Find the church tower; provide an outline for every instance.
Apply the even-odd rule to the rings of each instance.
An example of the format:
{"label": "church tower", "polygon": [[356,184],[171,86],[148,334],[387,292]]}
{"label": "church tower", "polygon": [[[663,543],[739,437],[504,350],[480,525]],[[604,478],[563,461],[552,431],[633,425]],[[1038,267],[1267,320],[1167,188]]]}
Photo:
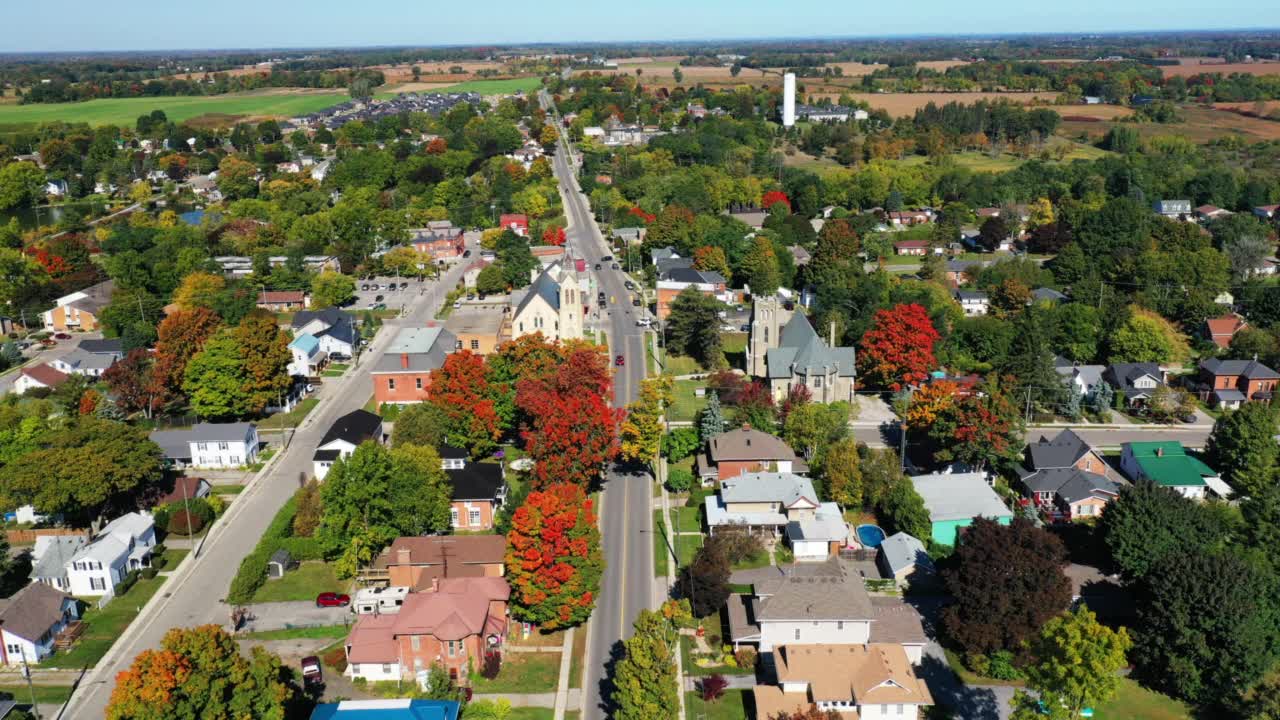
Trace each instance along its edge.
{"label": "church tower", "polygon": [[747,358],[747,375],[754,377],[763,377],[767,374],[766,359],[767,350],[779,346],[781,329],[790,318],[790,313],[783,308],[776,297],[754,299]]}

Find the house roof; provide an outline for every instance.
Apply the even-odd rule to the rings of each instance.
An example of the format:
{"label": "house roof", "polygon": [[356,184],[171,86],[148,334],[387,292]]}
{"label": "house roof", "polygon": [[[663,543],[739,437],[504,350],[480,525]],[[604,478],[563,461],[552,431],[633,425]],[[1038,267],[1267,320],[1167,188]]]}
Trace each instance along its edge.
{"label": "house roof", "polygon": [[[930,241],[926,240],[903,240],[894,243],[894,248],[907,248],[911,249],[920,248],[926,248],[930,246]],[[914,217],[917,215],[891,213],[891,216],[900,217]]]}
{"label": "house roof", "polygon": [[1068,299],[1067,295],[1055,289],[1044,287],[1033,289],[1032,294],[1033,299],[1040,301],[1045,301],[1060,302]]}
{"label": "house roof", "polygon": [[1103,375],[1121,392],[1127,393],[1140,392],[1146,392],[1146,389],[1139,389],[1134,386],[1135,381],[1145,376],[1149,376],[1155,379],[1158,384],[1163,384],[1163,373],[1157,363],[1116,363],[1109,366]]}
{"label": "house roof", "polygon": [[303,303],[305,300],[305,292],[300,290],[294,291],[261,291],[256,302],[260,304],[295,303]]}
{"label": "house roof", "polygon": [[96,315],[103,308],[109,304],[114,290],[114,280],[107,280],[80,290],[86,296],[68,303],[81,311]]}
{"label": "house roof", "polygon": [[756,472],[742,474],[732,479],[723,481],[720,491],[721,498],[726,504],[733,503],[780,502],[784,508],[800,505],[804,505],[815,508],[819,506],[818,497],[809,478],[790,473]]}
{"label": "house roof", "polygon": [[457,340],[453,333],[438,325],[426,327],[402,329],[384,353],[378,358],[371,371],[375,373],[416,372],[428,372],[442,366],[447,356],[456,348]]}
{"label": "house roof", "polygon": [[318,704],[310,714],[310,720],[457,720],[459,716],[459,703],[452,701],[397,699],[381,699],[377,700],[348,700],[337,703]]}
{"label": "house roof", "polygon": [[807,375],[825,374],[833,367],[839,377],[852,377],[856,376],[855,349],[851,347],[830,347],[817,333],[803,313],[796,312],[781,330],[778,347],[766,350],[766,368],[770,378],[789,378],[796,374]]}
{"label": "house roof", "polygon": [[53,361],[77,369],[89,369],[104,370],[112,366],[116,360],[116,356],[109,354],[91,353],[77,347],[66,355]]}
{"label": "house roof", "polygon": [[55,388],[67,380],[70,376],[44,363],[36,364],[22,367],[20,372],[43,386],[51,388]]}
{"label": "house roof", "polygon": [[1064,468],[1069,467],[1088,453],[1092,449],[1080,436],[1070,429],[1064,429],[1051,440],[1042,435],[1038,441],[1030,444],[1028,450],[1033,469]]}
{"label": "house roof", "polygon": [[167,492],[156,499],[156,504],[160,505],[191,498],[201,497],[208,494],[211,484],[203,478],[188,476],[177,476],[170,485]]}
{"label": "house roof", "polygon": [[1118,494],[1118,487],[1105,476],[1071,467],[1053,467],[1033,472],[1022,478],[1023,484],[1032,492],[1053,493],[1069,504],[1091,497],[1096,497],[1103,494],[1113,496]]}
{"label": "house roof", "polygon": [[1079,378],[1088,389],[1103,381],[1103,376],[1107,368],[1101,365],[1076,365],[1062,358],[1055,358],[1055,369],[1061,375],[1068,378]]}
{"label": "house roof", "polygon": [[808,683],[810,696],[814,702],[852,702],[860,706],[905,704],[932,705],[932,698],[925,683],[916,676],[911,663],[900,644],[864,644],[785,645],[774,650],[776,672],[780,683]]}
{"label": "house roof", "polygon": [[288,347],[299,350],[304,353],[309,357],[315,355],[319,350],[319,342],[317,338],[308,333],[302,333],[293,339]]}
{"label": "house roof", "polygon": [[33,580],[44,578],[58,578],[66,575],[66,565],[83,546],[88,542],[87,538],[81,535],[65,535],[63,536],[40,536],[36,538],[36,545],[32,555],[37,558],[29,577]]}
{"label": "house roof", "polygon": [[123,354],[123,349],[122,340],[118,338],[112,338],[108,339],[82,339],[77,348],[89,353],[102,354],[115,354],[119,355]]}
{"label": "house roof", "polygon": [[1231,376],[1242,377],[1249,380],[1261,380],[1280,379],[1280,374],[1255,360],[1224,360],[1216,358],[1212,358],[1202,362],[1200,367],[1207,372],[1216,376]]}
{"label": "house roof", "polygon": [[0,626],[5,631],[29,641],[36,641],[53,627],[62,619],[64,602],[72,598],[44,583],[35,582],[27,585],[10,598],[4,601],[0,614]]}
{"label": "house roof", "polygon": [[953,473],[911,476],[911,480],[917,492],[922,498],[933,522],[968,519],[978,516],[993,518],[1012,517],[1011,513],[996,493],[987,483],[983,473]]}
{"label": "house roof", "polygon": [[535,297],[540,297],[553,309],[558,311],[560,307],[560,282],[552,273],[558,274],[562,268],[561,263],[557,262],[546,267],[535,279],[517,305],[512,316],[519,316]]}
{"label": "house roof", "polygon": [[879,547],[879,551],[884,557],[890,569],[894,574],[918,564],[932,565],[924,545],[920,540],[911,535],[901,531],[884,539]]}
{"label": "house roof", "polygon": [[326,432],[319,443],[321,447],[336,440],[343,440],[353,445],[358,445],[367,440],[381,440],[378,436],[382,425],[382,418],[375,414],[362,409],[358,409],[336,419]]}
{"label": "house roof", "polygon": [[713,437],[709,443],[709,453],[712,460],[717,463],[739,460],[792,460],[796,458],[795,452],[782,440],[765,432],[748,427],[744,427]]}
{"label": "house roof", "polygon": [[756,616],[759,621],[818,620],[868,620],[874,616],[870,598],[860,577],[852,577],[845,573],[837,560],[828,560],[823,569],[829,572],[800,577],[790,575],[757,582],[753,588],[760,599]]}
{"label": "house roof", "polygon": [[441,640],[457,640],[484,633],[489,623],[489,603],[493,601],[506,601],[510,595],[510,588],[505,579],[497,577],[464,577],[460,578],[440,578],[437,591],[412,593],[408,594],[392,628],[393,635],[431,635]]}
{"label": "house roof", "polygon": [[987,301],[989,297],[987,293],[983,291],[962,290],[958,289],[952,292],[956,298],[962,302],[966,300],[979,301]]}
{"label": "house roof", "polygon": [[698,270],[690,266],[676,265],[669,266],[658,274],[661,281],[691,284],[724,285],[728,282],[719,272]]}
{"label": "house roof", "polygon": [[1211,336],[1232,335],[1247,325],[1244,319],[1238,315],[1230,314],[1220,317],[1207,319],[1205,322]]}
{"label": "house roof", "polygon": [[505,483],[501,464],[468,462],[460,469],[449,469],[445,471],[453,487],[452,500],[496,500],[498,493]]}
{"label": "house roof", "polygon": [[1185,448],[1177,441],[1126,442],[1123,446],[1136,460],[1143,474],[1157,484],[1169,487],[1196,487],[1206,485],[1205,478],[1217,476],[1217,472],[1195,457],[1186,454]]}
{"label": "house roof", "polygon": [[285,566],[292,562],[292,556],[285,548],[279,548],[270,556],[269,563]]}
{"label": "house roof", "polygon": [[503,535],[460,535],[451,537],[431,536],[409,536],[397,538],[388,549],[382,552],[375,561],[375,568],[401,564],[401,550],[409,551],[409,565],[439,565],[444,563],[445,553],[451,566],[455,563],[468,564],[500,564],[505,561],[506,539]]}
{"label": "house roof", "polygon": [[[923,646],[927,641],[927,636],[924,629],[922,616],[916,608],[897,597],[874,596],[871,600],[874,615],[870,633],[869,643],[919,644]],[[931,566],[931,562],[926,555],[919,563]]]}
{"label": "house roof", "polygon": [[323,309],[297,311],[291,321],[291,328],[301,328],[315,320],[319,320],[328,326],[343,325],[348,325],[354,321],[354,316],[335,307],[328,307]]}
{"label": "house roof", "polygon": [[785,530],[788,539],[793,542],[802,541],[836,542],[842,545],[846,544],[850,533],[849,526],[845,521],[838,505],[834,502],[823,502],[818,505],[812,517],[788,521]]}

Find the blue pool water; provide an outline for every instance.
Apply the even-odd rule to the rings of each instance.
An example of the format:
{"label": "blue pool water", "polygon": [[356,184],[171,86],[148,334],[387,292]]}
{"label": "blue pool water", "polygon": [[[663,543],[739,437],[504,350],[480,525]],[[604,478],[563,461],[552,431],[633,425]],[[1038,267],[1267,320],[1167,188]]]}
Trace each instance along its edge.
{"label": "blue pool water", "polygon": [[884,531],[880,527],[873,525],[865,524],[857,527],[856,532],[858,538],[862,545],[869,548],[876,548],[882,543],[886,536]]}

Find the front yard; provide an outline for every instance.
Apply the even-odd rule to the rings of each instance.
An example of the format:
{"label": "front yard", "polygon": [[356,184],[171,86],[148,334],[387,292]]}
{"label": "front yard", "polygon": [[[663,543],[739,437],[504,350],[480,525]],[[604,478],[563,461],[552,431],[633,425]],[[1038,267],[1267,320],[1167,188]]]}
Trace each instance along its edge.
{"label": "front yard", "polygon": [[128,591],[114,598],[101,610],[91,603],[83,612],[82,620],[86,627],[79,641],[68,652],[55,654],[40,664],[44,667],[79,669],[94,665],[101,659],[166,580],[158,576],[151,579],[140,578]]}
{"label": "front yard", "polygon": [[676,380],[672,398],[672,404],[668,409],[669,419],[673,421],[695,421],[707,402],[706,396],[698,397],[694,394],[696,389],[706,387],[705,380],[682,379]]}
{"label": "front yard", "polygon": [[472,683],[472,688],[476,694],[542,693],[555,692],[557,687],[561,657],[560,653],[504,652],[502,659],[502,664],[497,677],[491,680],[483,678],[477,674]]}
{"label": "front yard", "polygon": [[696,718],[700,720],[744,720],[755,716],[753,695],[749,690],[733,689],[726,691],[722,697],[717,700],[709,702],[704,702],[698,692],[686,692],[686,716],[690,718]]}
{"label": "front yard", "polygon": [[290,411],[286,413],[277,413],[261,421],[258,425],[259,431],[297,427],[314,408],[319,402],[318,398],[312,397],[304,399]]}
{"label": "front yard", "polygon": [[336,578],[331,565],[320,561],[302,562],[297,568],[289,571],[280,579],[269,579],[254,593],[252,601],[256,603],[266,602],[304,601],[314,600],[319,593],[329,591],[339,592],[343,586]]}

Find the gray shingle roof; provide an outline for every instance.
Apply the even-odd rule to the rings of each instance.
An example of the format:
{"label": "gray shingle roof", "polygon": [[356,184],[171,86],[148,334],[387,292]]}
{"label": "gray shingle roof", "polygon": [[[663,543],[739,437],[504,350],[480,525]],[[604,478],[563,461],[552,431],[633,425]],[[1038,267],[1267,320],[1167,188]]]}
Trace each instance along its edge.
{"label": "gray shingle roof", "polygon": [[[761,596],[756,616],[758,621],[813,620],[868,620],[873,618],[875,613],[869,596],[860,578],[850,578],[840,569],[828,574],[804,577],[787,576],[780,579],[763,581],[755,585],[756,594]],[[837,568],[838,561],[827,561]]]}
{"label": "gray shingle roof", "polygon": [[742,428],[714,436],[708,445],[711,459],[718,464],[727,460],[787,460],[796,458],[795,452],[782,440],[765,432],[751,428]]}
{"label": "gray shingle roof", "polygon": [[723,483],[720,493],[722,500],[726,503],[780,502],[785,508],[802,500],[807,500],[814,506],[818,506],[818,498],[810,479],[791,473],[756,472],[758,473],[745,473]]}
{"label": "gray shingle roof", "polygon": [[1216,358],[1212,358],[1202,362],[1201,367],[1208,372],[1215,375],[1227,375],[1243,377],[1250,380],[1273,379],[1280,379],[1280,374],[1255,360],[1224,360]]}
{"label": "gray shingle roof", "polygon": [[36,562],[29,576],[32,580],[60,578],[66,575],[66,564],[87,543],[87,539],[80,535],[68,535],[66,536],[42,536],[37,539],[36,549],[39,553],[39,558]]}
{"label": "gray shingle roof", "polygon": [[1031,443],[1028,448],[1033,469],[1040,470],[1051,468],[1063,468],[1070,467],[1090,450],[1090,446],[1071,429],[1065,429],[1051,440],[1043,436],[1036,442]]}
{"label": "gray shingle roof", "polygon": [[766,350],[766,367],[770,378],[788,378],[796,374],[824,374],[830,367],[835,367],[840,377],[854,377],[856,373],[854,347],[843,347],[831,348],[818,335],[803,313],[796,312],[782,329],[778,347]]}
{"label": "gray shingle roof", "polygon": [[904,532],[899,532],[886,538],[878,547],[891,571],[895,574],[918,564],[932,564],[922,541]]}
{"label": "gray shingle roof", "polygon": [[526,307],[531,303],[534,297],[542,297],[549,305],[553,309],[558,311],[560,307],[560,286],[559,282],[553,273],[558,273],[562,268],[561,263],[557,262],[550,265],[539,274],[532,284],[528,287],[526,292],[514,310],[513,316],[521,314]]}
{"label": "gray shingle roof", "polygon": [[1159,384],[1163,384],[1163,374],[1158,364],[1154,363],[1115,363],[1108,367],[1103,376],[1121,393],[1147,392],[1147,390],[1135,388],[1133,383],[1144,376],[1149,375],[1155,378]]}
{"label": "gray shingle roof", "polygon": [[933,522],[968,519],[978,516],[993,518],[1008,517],[1012,515],[996,493],[987,483],[983,473],[953,473],[912,476],[911,480],[917,492],[921,496]]}
{"label": "gray shingle roof", "polygon": [[37,641],[61,620],[63,603],[69,596],[43,583],[31,583],[20,590],[12,597],[7,600],[0,612],[0,621],[5,631],[27,640]]}

